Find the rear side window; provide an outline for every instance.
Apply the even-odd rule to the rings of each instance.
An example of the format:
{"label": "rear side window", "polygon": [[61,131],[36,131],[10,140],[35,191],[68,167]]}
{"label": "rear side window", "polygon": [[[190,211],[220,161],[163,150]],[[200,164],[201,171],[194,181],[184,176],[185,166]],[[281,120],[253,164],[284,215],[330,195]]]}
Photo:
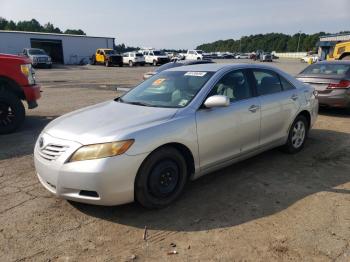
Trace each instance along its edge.
{"label": "rear side window", "polygon": [[296,88],[291,84],[291,83],[281,76],[278,77],[280,78],[283,89],[283,90],[287,91],[285,90],[291,90]]}
{"label": "rear side window", "polygon": [[307,67],[304,71],[301,72],[301,74],[314,75],[346,75],[350,70],[350,65],[346,64],[341,64],[331,63],[327,64],[317,63]]}
{"label": "rear side window", "polygon": [[257,90],[258,95],[266,95],[280,92],[282,91],[282,87],[281,83],[277,74],[271,71],[265,70],[259,70],[253,69],[253,74],[255,78]]}

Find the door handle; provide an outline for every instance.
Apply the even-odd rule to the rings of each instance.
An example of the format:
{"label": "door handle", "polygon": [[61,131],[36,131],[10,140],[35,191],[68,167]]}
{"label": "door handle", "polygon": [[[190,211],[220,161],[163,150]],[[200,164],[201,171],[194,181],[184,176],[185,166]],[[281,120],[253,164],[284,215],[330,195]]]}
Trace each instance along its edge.
{"label": "door handle", "polygon": [[260,107],[256,105],[253,105],[249,107],[249,111],[253,113],[255,113]]}
{"label": "door handle", "polygon": [[298,99],[298,95],[297,94],[293,94],[291,97],[292,100],[296,101]]}

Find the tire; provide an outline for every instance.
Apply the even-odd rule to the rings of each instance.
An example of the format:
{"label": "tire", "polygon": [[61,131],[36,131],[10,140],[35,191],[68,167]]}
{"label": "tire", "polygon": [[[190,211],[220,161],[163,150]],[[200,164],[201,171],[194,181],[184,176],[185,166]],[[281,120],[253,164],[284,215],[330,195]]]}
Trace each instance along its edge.
{"label": "tire", "polygon": [[123,67],[123,63],[121,63],[120,62],[119,67]]}
{"label": "tire", "polygon": [[107,59],[105,62],[105,66],[108,67],[110,67],[110,63]]}
{"label": "tire", "polygon": [[197,57],[197,60],[201,60],[200,57]]}
{"label": "tire", "polygon": [[290,154],[294,154],[302,150],[305,144],[306,138],[307,140],[309,128],[307,119],[303,116],[299,114],[291,126],[288,136],[288,139],[286,143],[283,147],[283,151]]}
{"label": "tire", "polygon": [[140,63],[141,66],[145,66],[145,63]]}
{"label": "tire", "polygon": [[154,59],[152,65],[155,66],[157,66],[157,61],[155,60]]}
{"label": "tire", "polygon": [[11,133],[20,127],[23,122],[25,118],[25,109],[21,101],[17,96],[12,93],[5,90],[0,90],[0,134],[6,134]]}
{"label": "tire", "polygon": [[184,158],[180,152],[174,148],[170,147],[164,147],[157,150],[149,155],[140,168],[137,175],[135,183],[135,200],[144,207],[150,209],[157,209],[166,207],[173,202],[179,197],[183,190],[187,181],[188,174],[186,162]]}
{"label": "tire", "polygon": [[129,64],[129,67],[133,67],[134,65],[134,63],[130,60],[128,64]]}

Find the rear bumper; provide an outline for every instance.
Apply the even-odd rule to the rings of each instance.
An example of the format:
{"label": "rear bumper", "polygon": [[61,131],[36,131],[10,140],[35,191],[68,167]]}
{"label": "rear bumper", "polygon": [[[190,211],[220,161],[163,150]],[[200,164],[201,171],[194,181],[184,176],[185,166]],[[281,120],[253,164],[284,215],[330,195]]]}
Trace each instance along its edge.
{"label": "rear bumper", "polygon": [[29,102],[33,102],[37,100],[41,97],[40,88],[40,86],[38,85],[33,85],[31,86],[24,86],[23,89],[25,96],[26,101],[29,103]]}
{"label": "rear bumper", "polygon": [[323,95],[319,93],[318,98],[320,106],[338,107],[341,108],[350,108],[350,89],[338,89],[340,90],[335,90],[330,93],[326,95]]}

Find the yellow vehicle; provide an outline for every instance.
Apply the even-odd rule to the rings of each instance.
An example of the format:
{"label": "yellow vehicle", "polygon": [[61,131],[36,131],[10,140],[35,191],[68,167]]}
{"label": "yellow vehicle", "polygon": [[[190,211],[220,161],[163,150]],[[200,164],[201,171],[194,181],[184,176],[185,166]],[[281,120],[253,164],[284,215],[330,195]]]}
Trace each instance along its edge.
{"label": "yellow vehicle", "polygon": [[348,42],[341,42],[335,45],[332,53],[331,51],[327,57],[327,60],[350,60],[350,41],[346,41]]}
{"label": "yellow vehicle", "polygon": [[112,49],[97,49],[95,53],[92,57],[91,62],[93,65],[98,64],[102,64],[106,66],[107,67],[115,65],[123,66],[123,59],[122,55],[118,54]]}

